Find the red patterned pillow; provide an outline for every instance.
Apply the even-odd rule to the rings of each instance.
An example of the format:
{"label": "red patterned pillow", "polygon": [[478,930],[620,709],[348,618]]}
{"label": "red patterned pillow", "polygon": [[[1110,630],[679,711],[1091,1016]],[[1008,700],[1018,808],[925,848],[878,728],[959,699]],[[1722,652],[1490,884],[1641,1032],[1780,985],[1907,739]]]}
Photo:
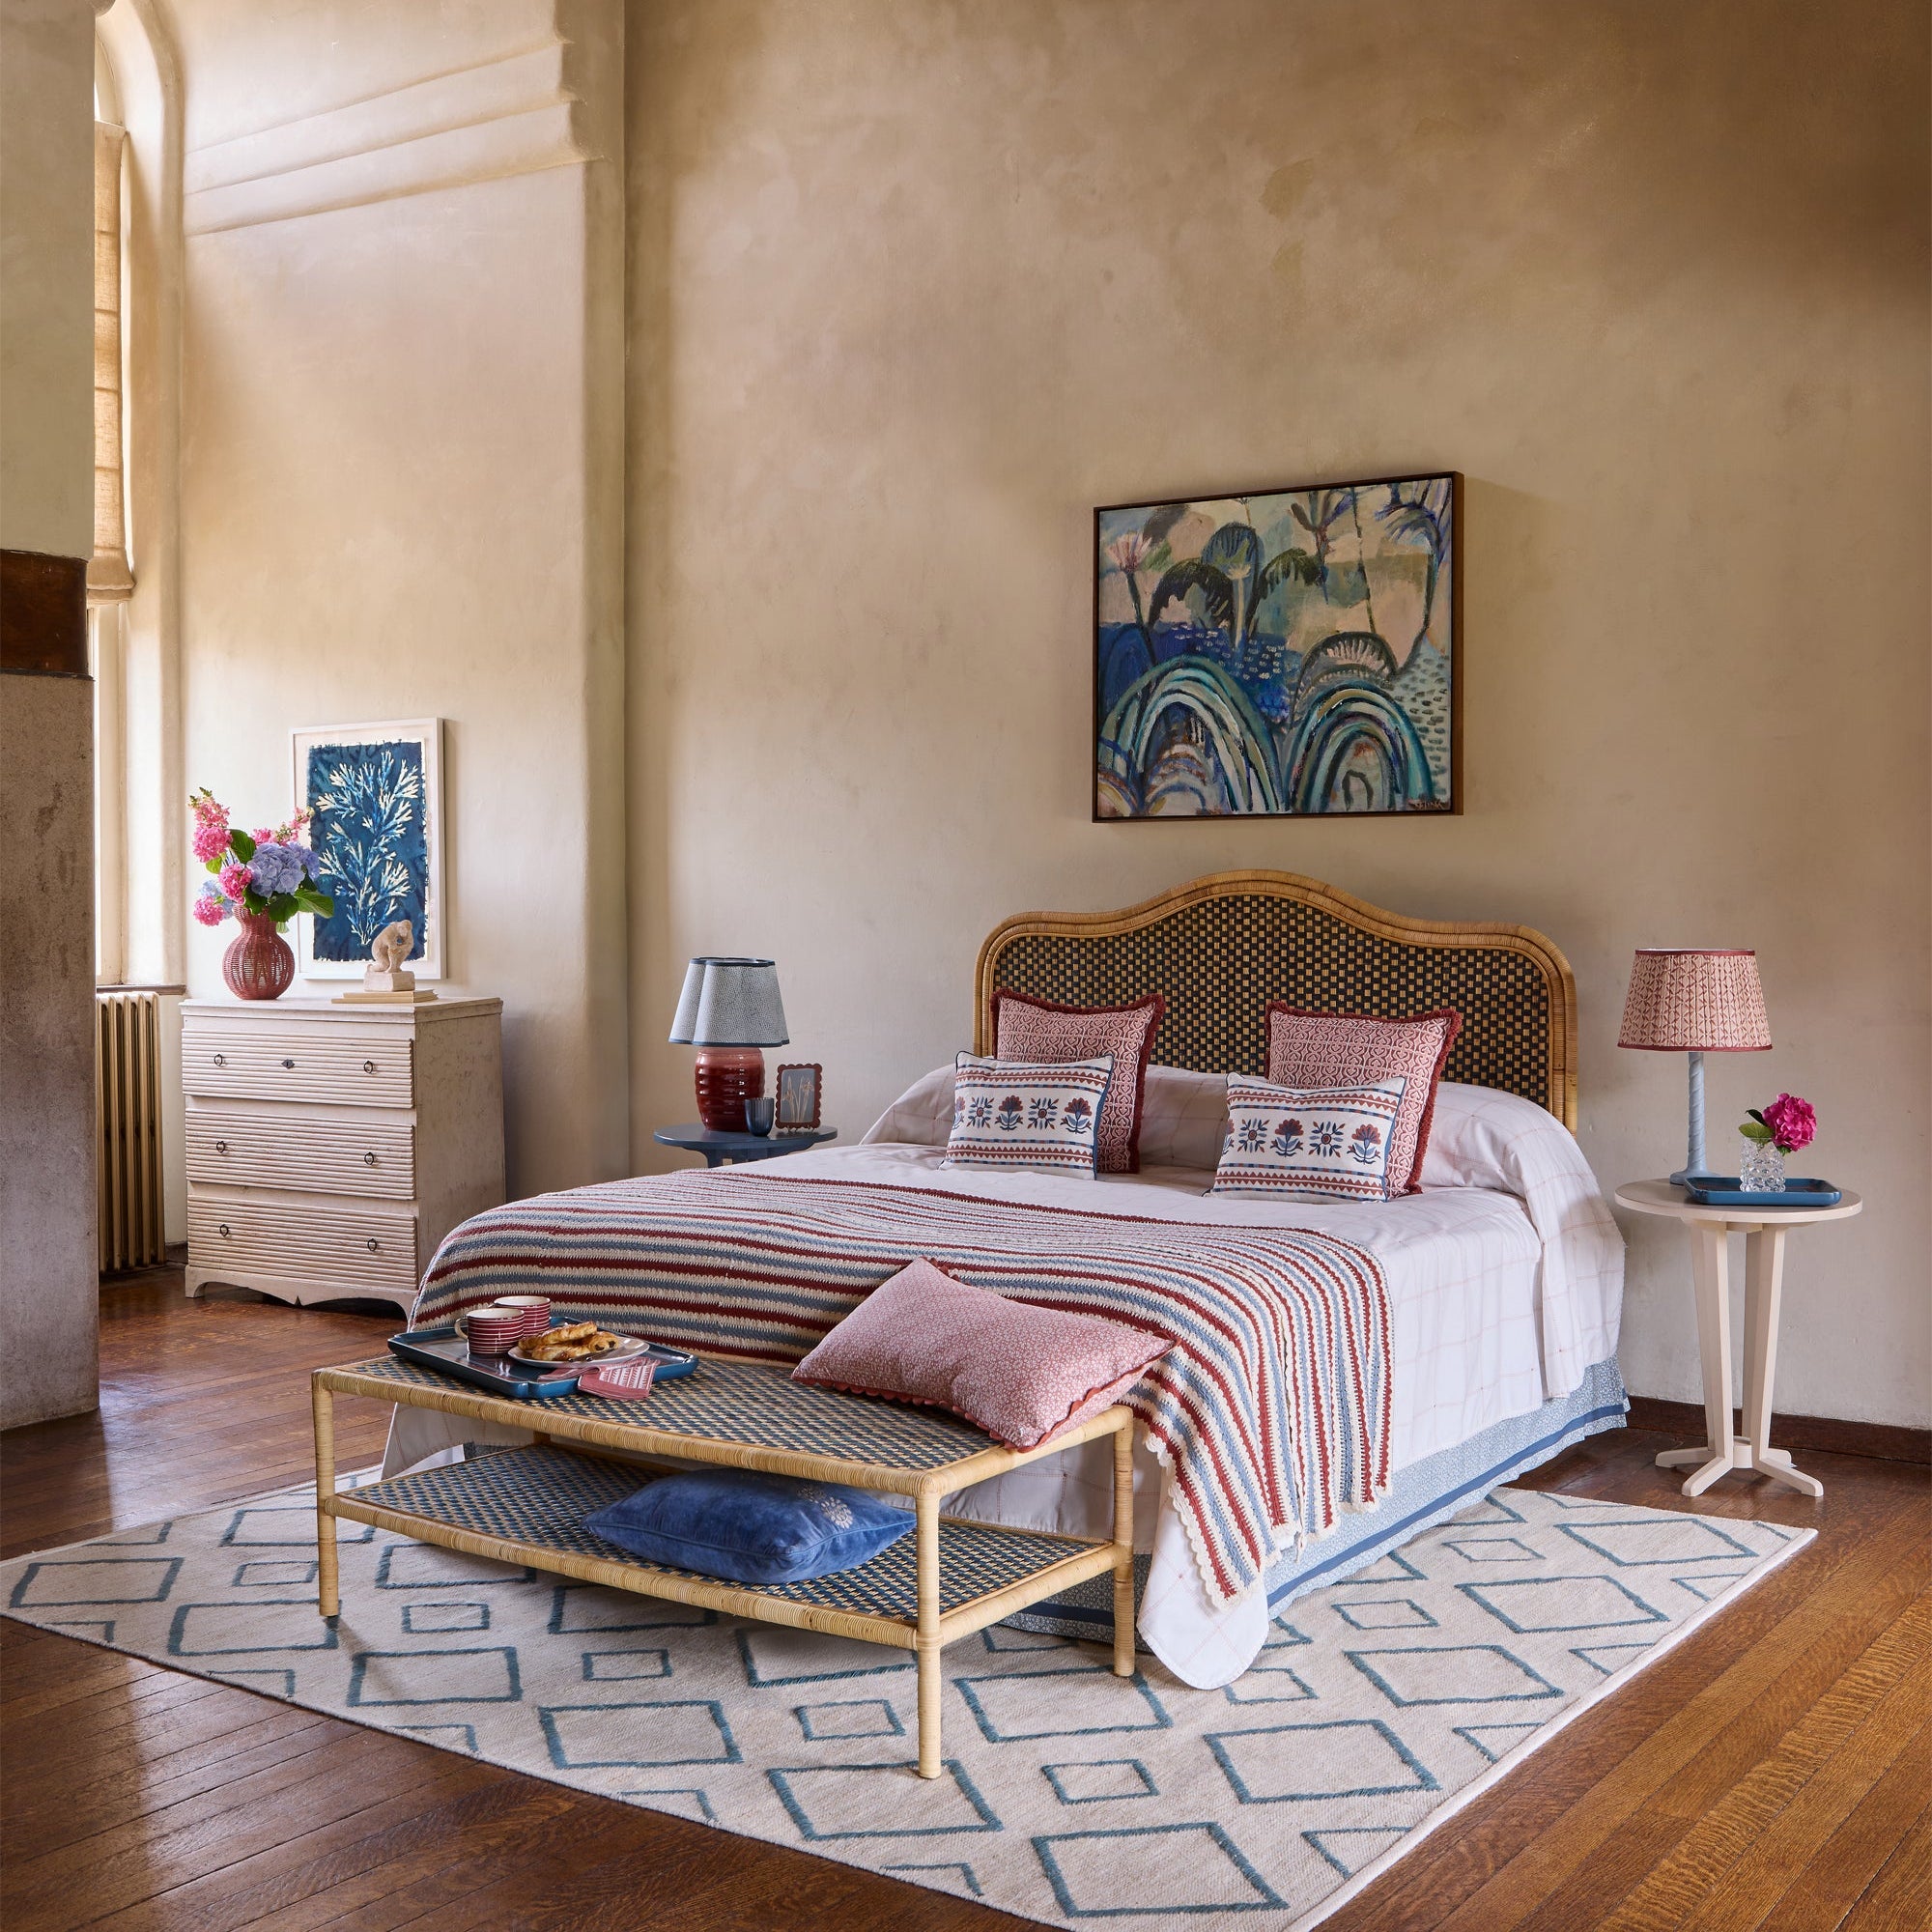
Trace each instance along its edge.
{"label": "red patterned pillow", "polygon": [[1170,1339],[1105,1318],[1035,1306],[959,1281],[922,1257],[884,1283],[831,1331],[793,1371],[794,1380],[939,1407],[964,1417],[1008,1446],[1025,1449],[1110,1406],[1172,1347]]}
{"label": "red patterned pillow", "polygon": [[1265,1009],[1268,1044],[1267,1080],[1274,1085],[1300,1088],[1338,1088],[1371,1084],[1401,1076],[1406,1083],[1390,1135],[1387,1184],[1390,1195],[1415,1191],[1433,1118],[1436,1087],[1442,1066],[1463,1024],[1460,1011],[1444,1009],[1403,1020],[1300,1009],[1282,1002],[1269,1002]]}
{"label": "red patterned pillow", "polygon": [[1000,1060],[1056,1064],[1112,1055],[1116,1072],[1098,1120],[1097,1168],[1100,1173],[1139,1173],[1139,1143],[1147,1066],[1167,1002],[1159,992],[1119,1007],[1086,1008],[1066,1006],[1000,988],[992,996],[996,1057]]}

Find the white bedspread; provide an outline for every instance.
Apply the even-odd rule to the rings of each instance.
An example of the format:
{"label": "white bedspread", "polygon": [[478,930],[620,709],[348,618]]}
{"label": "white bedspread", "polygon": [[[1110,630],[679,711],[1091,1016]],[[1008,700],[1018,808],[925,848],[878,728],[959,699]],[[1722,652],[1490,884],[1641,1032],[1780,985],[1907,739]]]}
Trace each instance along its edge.
{"label": "white bedspread", "polygon": [[[786,1174],[886,1182],[1036,1204],[1141,1214],[1213,1226],[1315,1228],[1371,1250],[1384,1268],[1392,1314],[1393,1466],[1398,1469],[1577,1388],[1587,1368],[1616,1352],[1623,1271],[1623,1243],[1575,1139],[1547,1112],[1514,1095],[1445,1083],[1440,1089],[1420,1192],[1383,1204],[1319,1205],[1207,1193],[1212,1175],[1201,1165],[1164,1165],[1097,1179],[944,1166],[945,1124],[951,1114],[951,1069],[941,1069],[908,1091],[857,1147],[822,1147],[787,1157]],[[1152,1558],[1138,1625],[1147,1644],[1182,1681],[1207,1688],[1234,1681],[1259,1653],[1267,1626],[1264,1585],[1216,1610],[1206,1599],[1178,1515],[1166,1506],[1160,1469],[1144,1448],[1136,1454],[1137,1545]],[[1099,1537],[1111,1523],[1111,1452],[1101,1443],[1043,1461],[965,1492],[952,1507],[980,1519]],[[1211,1078],[1151,1067],[1145,1151],[1208,1164],[1218,1140]],[[385,1468],[409,1466],[461,1440],[524,1438],[419,1409],[398,1410]]]}

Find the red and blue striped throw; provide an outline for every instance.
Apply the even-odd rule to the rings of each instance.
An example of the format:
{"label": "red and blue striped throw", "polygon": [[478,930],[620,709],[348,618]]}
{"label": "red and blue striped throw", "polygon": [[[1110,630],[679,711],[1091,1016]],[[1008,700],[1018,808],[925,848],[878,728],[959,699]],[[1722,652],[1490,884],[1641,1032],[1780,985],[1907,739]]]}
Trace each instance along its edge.
{"label": "red and blue striped throw", "polygon": [[1100,1315],[1168,1338],[1174,1346],[1126,1398],[1164,1463],[1210,1603],[1223,1604],[1260,1580],[1277,1549],[1324,1534],[1346,1511],[1375,1503],[1389,1481],[1391,1409],[1388,1299],[1380,1265],[1363,1248],[1313,1231],[1233,1229],[1011,1203],[887,1183],[695,1171],[614,1182],[523,1200],[477,1215],[447,1236],[428,1271],[413,1321],[425,1326],[510,1293],[544,1292],[563,1319],[599,1319],[675,1346],[744,1360],[795,1363],[873,1289],[922,1256],[974,1286],[1042,1306]]}

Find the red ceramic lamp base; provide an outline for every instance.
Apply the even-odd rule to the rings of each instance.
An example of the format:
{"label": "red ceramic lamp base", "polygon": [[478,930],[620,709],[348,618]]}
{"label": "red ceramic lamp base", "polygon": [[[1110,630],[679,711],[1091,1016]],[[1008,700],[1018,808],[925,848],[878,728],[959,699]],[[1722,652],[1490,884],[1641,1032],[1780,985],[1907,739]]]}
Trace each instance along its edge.
{"label": "red ceramic lamp base", "polygon": [[760,1048],[699,1048],[696,1060],[696,1094],[701,1124],[716,1131],[744,1132],[748,1129],[744,1101],[764,1095],[765,1063]]}

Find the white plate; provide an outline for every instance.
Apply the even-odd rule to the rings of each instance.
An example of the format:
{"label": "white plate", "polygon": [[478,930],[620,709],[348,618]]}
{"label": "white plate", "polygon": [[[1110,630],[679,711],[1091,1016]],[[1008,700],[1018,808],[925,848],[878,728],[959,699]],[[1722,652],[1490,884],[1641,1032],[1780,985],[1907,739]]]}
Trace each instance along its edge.
{"label": "white plate", "polygon": [[604,1330],[608,1333],[618,1334],[618,1346],[601,1354],[577,1358],[567,1361],[547,1360],[525,1353],[528,1341],[520,1341],[510,1351],[510,1357],[518,1361],[545,1367],[583,1369],[608,1365],[631,1359],[645,1351],[651,1346],[644,1339],[621,1334],[617,1331]]}

